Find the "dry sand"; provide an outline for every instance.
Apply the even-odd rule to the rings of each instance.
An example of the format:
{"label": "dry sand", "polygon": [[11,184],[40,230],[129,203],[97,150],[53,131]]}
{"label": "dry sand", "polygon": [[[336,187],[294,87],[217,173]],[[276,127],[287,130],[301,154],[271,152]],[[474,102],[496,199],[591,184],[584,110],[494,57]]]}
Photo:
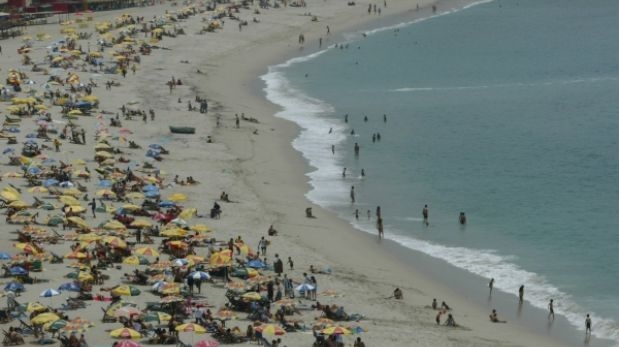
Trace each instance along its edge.
{"label": "dry sand", "polygon": [[[144,124],[141,120],[123,121],[123,125],[134,132],[128,137],[144,147],[151,143],[162,143],[172,153],[157,165],[164,174],[166,184],[172,182],[173,175],[192,176],[202,184],[195,186],[168,185],[163,191],[164,197],[177,192],[188,194],[189,200],[183,205],[196,208],[205,215],[221,192],[226,191],[234,203],[222,203],[222,219],[194,218],[190,223],[205,223],[214,229],[214,237],[222,241],[240,235],[254,248],[272,223],[281,234],[270,238],[269,261],[276,252],[284,259],[293,257],[296,269],[285,272],[299,282],[311,263],[318,268],[329,266],[334,272],[330,275],[317,274],[319,293],[330,288],[339,293],[338,297],[318,296],[319,302],[343,305],[349,313],[359,313],[367,317],[359,323],[369,331],[359,336],[370,346],[554,346],[560,343],[535,334],[513,323],[496,325],[488,322],[486,309],[472,305],[454,288],[440,286],[383,248],[375,238],[356,231],[346,222],[313,205],[315,219],[304,218],[304,209],[312,205],[303,197],[309,188],[304,174],[311,169],[290,144],[299,130],[294,124],[273,116],[278,109],[265,100],[259,88],[258,76],[266,72],[268,67],[300,53],[297,37],[302,32],[307,40],[304,52],[317,48],[317,38],[325,35],[326,25],[330,25],[332,37],[376,21],[378,16],[367,15],[367,1],[357,2],[357,6],[347,6],[345,1],[309,0],[306,8],[261,9],[259,15],[243,9],[239,16],[250,23],[240,31],[235,21],[226,20],[223,30],[203,35],[196,34],[204,24],[199,14],[179,23],[188,35],[164,39],[159,45],[171,50],[154,50],[150,56],[143,56],[136,75],[93,75],[100,85],[92,91],[101,99],[100,110],[119,112],[120,105],[138,100],[137,108],[156,110],[156,121]],[[57,287],[68,280],[62,276],[71,270],[63,264],[44,264],[45,271],[35,275],[47,281],[31,285],[17,300],[23,303],[36,300],[58,307],[69,294],[64,293],[52,300],[38,297],[44,289]],[[46,150],[45,155],[68,162],[84,158],[92,171],[95,167],[93,147],[96,119],[92,117],[77,120],[87,131],[87,146],[63,143],[61,154]],[[85,333],[90,345],[112,345],[108,332],[121,325],[101,322],[103,303],[90,302],[87,309],[68,311],[70,318],[81,316],[98,324]],[[427,308],[433,297],[449,302],[460,328],[437,326],[434,322],[436,311]],[[426,2],[421,2],[422,11],[415,12],[416,1],[391,0],[382,15],[410,16],[431,14]],[[21,65],[16,50],[22,41],[15,39],[2,42],[2,74]],[[221,284],[208,284],[202,289],[210,304],[218,308],[226,302]],[[177,9],[167,4],[121,11],[149,18]],[[310,346],[313,341],[312,334],[300,332],[282,336],[284,346]],[[186,103],[197,95],[208,98],[210,107],[208,115],[187,111]],[[15,252],[12,246],[18,225],[3,225],[1,251]],[[197,127],[196,135],[171,135],[167,126],[172,124]],[[123,264],[121,271],[111,269],[104,272],[112,277],[105,283],[106,287],[118,284],[123,273],[134,269]],[[144,150],[131,150],[119,142],[113,142],[134,161],[145,161]],[[35,42],[31,57],[41,63],[48,42]],[[59,40],[58,24],[29,28],[31,36],[43,29]],[[25,119],[18,137],[20,144],[35,126],[34,121]],[[144,302],[158,300],[143,287],[143,294],[129,299],[144,307]],[[258,118],[259,124],[242,121],[239,129],[235,128],[234,117],[236,113]],[[44,247],[58,254],[67,254],[71,242]],[[172,75],[185,83],[170,93],[165,83]],[[38,73],[26,72],[39,88],[48,77]],[[1,187],[12,184],[26,190],[26,181],[4,178]],[[404,290],[404,300],[387,299],[396,286]],[[86,220],[93,226],[111,218],[100,213],[94,221],[88,212]],[[120,12],[95,13],[95,21],[117,17]],[[241,313],[238,320],[227,323],[244,329],[249,323]],[[318,312],[304,312],[302,319],[309,326]],[[59,106],[50,110],[57,123],[62,125]],[[122,85],[105,91],[104,81],[118,81]],[[96,191],[95,179],[86,184],[91,195]],[[312,22],[306,11],[318,16],[319,22]],[[186,344],[193,338],[188,334],[180,334]],[[15,171],[16,167],[4,166],[1,172]],[[354,337],[345,337],[346,345],[352,345]],[[216,127],[216,114],[221,115],[221,125]],[[205,255],[206,248],[197,248],[198,255]],[[84,81],[91,73],[79,73]],[[95,47],[96,33],[91,40],[91,47]],[[207,136],[212,136],[214,143],[206,143]],[[32,198],[25,194],[24,200],[31,202]],[[326,38],[324,44],[336,43]],[[252,23],[253,16],[261,23]]]}

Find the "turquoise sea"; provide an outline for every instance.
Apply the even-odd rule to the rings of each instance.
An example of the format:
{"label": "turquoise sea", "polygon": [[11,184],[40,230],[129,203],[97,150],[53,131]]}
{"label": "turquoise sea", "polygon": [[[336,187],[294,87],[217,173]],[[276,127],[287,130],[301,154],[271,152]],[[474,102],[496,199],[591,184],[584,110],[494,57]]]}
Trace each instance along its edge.
{"label": "turquoise sea", "polygon": [[[387,238],[485,278],[495,278],[495,288],[516,295],[519,285],[525,284],[527,302],[544,310],[552,297],[557,311],[575,327],[582,330],[586,312],[594,316],[594,336],[619,341],[619,52],[619,3],[615,0],[517,0],[484,2],[460,11],[368,32],[366,37],[352,32],[343,46],[333,46],[271,68],[264,78],[267,97],[285,109],[278,115],[298,123],[303,130],[293,144],[316,169],[308,174],[312,188],[307,197],[345,218],[362,231],[376,234],[374,210],[380,204]],[[425,203],[429,206],[429,227],[422,223],[421,212]],[[468,219],[465,227],[458,224],[458,213],[465,212]],[[350,188],[355,185],[356,203],[350,204]],[[353,148],[358,142],[361,154],[355,159]],[[381,141],[372,142],[372,134],[381,134]],[[355,220],[354,209],[360,210],[359,220]],[[341,177],[344,166],[348,176]],[[366,210],[373,211],[369,221]]]}

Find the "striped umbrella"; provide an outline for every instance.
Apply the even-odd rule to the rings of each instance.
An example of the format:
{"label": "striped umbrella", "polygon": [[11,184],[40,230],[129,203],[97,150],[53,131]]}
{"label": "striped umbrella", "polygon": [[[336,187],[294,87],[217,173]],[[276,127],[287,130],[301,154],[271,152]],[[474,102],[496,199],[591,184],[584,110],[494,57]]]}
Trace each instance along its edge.
{"label": "striped umbrella", "polygon": [[117,338],[128,339],[137,339],[141,338],[141,334],[137,331],[133,329],[125,328],[121,328],[110,331],[110,336]]}
{"label": "striped umbrella", "polygon": [[262,325],[255,328],[256,331],[262,332],[262,334],[273,335],[284,335],[286,331],[282,328],[276,325],[270,324],[266,324],[268,325]]}

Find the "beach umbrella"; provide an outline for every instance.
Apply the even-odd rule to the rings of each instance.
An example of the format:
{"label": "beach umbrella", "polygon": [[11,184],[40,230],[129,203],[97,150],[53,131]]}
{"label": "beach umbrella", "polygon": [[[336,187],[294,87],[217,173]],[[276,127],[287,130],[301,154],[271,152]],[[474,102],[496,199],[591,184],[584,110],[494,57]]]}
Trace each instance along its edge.
{"label": "beach umbrella", "polygon": [[232,258],[222,252],[217,252],[213,254],[212,254],[209,260],[210,265],[214,266],[227,265],[232,261]]}
{"label": "beach umbrella", "polygon": [[215,315],[216,317],[222,320],[227,320],[234,319],[237,317],[235,312],[229,309],[223,308],[219,310],[215,313]]}
{"label": "beach umbrella", "polygon": [[205,333],[206,329],[202,326],[194,323],[187,323],[179,325],[175,328],[176,331],[181,332],[183,332]]}
{"label": "beach umbrella", "polygon": [[150,265],[149,267],[152,269],[161,270],[169,268],[173,266],[172,262],[167,260],[161,260],[157,262]]}
{"label": "beach umbrella", "polygon": [[180,267],[185,266],[190,264],[190,261],[186,259],[182,258],[178,259],[177,259],[171,264],[174,266]]}
{"label": "beach umbrella", "polygon": [[127,229],[125,225],[116,220],[112,220],[102,225],[103,229],[110,230],[125,230]]}
{"label": "beach umbrella", "polygon": [[58,182],[59,187],[64,188],[71,188],[75,186],[75,184],[73,182],[69,181],[64,181],[59,183]]}
{"label": "beach umbrella", "polygon": [[54,289],[48,288],[50,289],[47,289],[42,292],[41,291],[40,297],[51,297],[59,295],[60,293]]}
{"label": "beach umbrella", "polygon": [[41,324],[41,325],[46,323],[56,321],[60,319],[60,317],[54,313],[52,312],[45,312],[47,313],[42,313],[38,315],[31,319],[31,323],[36,324]]}
{"label": "beach umbrella", "polygon": [[140,347],[140,345],[138,342],[131,340],[122,340],[114,344],[115,347]]}
{"label": "beach umbrella", "polygon": [[85,242],[93,242],[101,240],[102,238],[101,236],[91,232],[92,233],[83,234],[79,235],[77,239],[77,240]]}
{"label": "beach umbrella", "polygon": [[241,295],[241,298],[247,301],[258,301],[262,299],[262,296],[257,292],[248,292]]}
{"label": "beach umbrella", "polygon": [[60,184],[59,183],[59,181],[55,179],[51,178],[43,181],[43,185],[44,187],[48,187],[52,186]]}
{"label": "beach umbrella", "polygon": [[117,338],[128,339],[137,339],[141,338],[141,334],[137,331],[133,329],[125,328],[121,328],[110,331],[110,336]]}
{"label": "beach umbrella", "polygon": [[130,223],[131,228],[132,227],[139,228],[143,228],[150,227],[152,226],[152,222],[149,221],[144,219],[137,219]]}
{"label": "beach umbrella", "polygon": [[75,197],[68,195],[62,195],[57,199],[64,204],[71,206],[72,205],[80,205],[80,201],[78,201]]}
{"label": "beach umbrella", "polygon": [[282,328],[276,325],[272,324],[267,324],[265,325],[261,325],[255,328],[255,330],[261,332],[264,336],[264,334],[269,335],[284,335],[286,331]]}
{"label": "beach umbrella", "polygon": [[24,285],[18,282],[12,281],[13,282],[9,282],[4,288],[5,291],[18,292],[24,292],[25,290],[25,289]]}
{"label": "beach umbrella", "polygon": [[28,270],[20,266],[14,266],[9,269],[9,271],[10,275],[15,276],[24,276],[28,274]]}
{"label": "beach umbrella", "polygon": [[207,272],[201,271],[194,271],[189,274],[188,277],[192,277],[194,280],[198,280],[205,281],[210,279],[211,277]]}
{"label": "beach umbrella", "polygon": [[74,282],[68,282],[59,286],[58,289],[60,291],[81,292],[81,288],[80,285]]}
{"label": "beach umbrella", "polygon": [[123,264],[127,264],[136,266],[139,265],[148,265],[149,263],[148,259],[147,259],[143,256],[136,255],[132,255],[123,259]]}
{"label": "beach umbrella", "polygon": [[307,283],[303,283],[301,284],[295,288],[297,291],[302,292],[310,291],[314,289],[315,287],[312,285]]}
{"label": "beach umbrella", "polygon": [[225,286],[227,289],[238,290],[245,290],[247,284],[241,281],[230,281],[226,283]]}
{"label": "beach umbrella", "polygon": [[28,192],[33,193],[42,193],[42,194],[50,192],[49,191],[49,190],[43,186],[36,186],[31,188],[30,189],[29,187]]}
{"label": "beach umbrella", "polygon": [[73,279],[76,279],[80,281],[90,281],[94,280],[94,277],[89,272],[83,271],[75,271],[66,275],[65,277]]}
{"label": "beach umbrella", "polygon": [[37,301],[35,302],[30,302],[26,307],[26,312],[30,313],[35,312],[46,310],[48,308],[39,302]]}
{"label": "beach umbrella", "polygon": [[328,327],[320,331],[324,334],[327,335],[349,335],[353,333],[350,330],[345,327],[341,326],[331,326],[333,327]]}
{"label": "beach umbrella", "polygon": [[175,202],[185,201],[187,200],[187,196],[185,194],[179,193],[175,193],[171,195],[166,199]]}
{"label": "beach umbrella", "polygon": [[69,259],[84,259],[88,257],[89,256],[85,253],[77,251],[73,251],[68,253],[64,256],[64,258]]}
{"label": "beach umbrella", "polygon": [[198,342],[193,346],[195,347],[219,347],[219,345],[220,345],[218,341],[213,339],[209,339],[205,340],[202,340]]}
{"label": "beach umbrella", "polygon": [[142,199],[144,198],[144,194],[139,192],[130,192],[132,193],[128,193],[124,196],[130,199]]}
{"label": "beach umbrella", "polygon": [[39,249],[32,244],[30,243],[17,243],[13,245],[15,246],[14,247],[26,253],[32,254],[35,255],[39,253]]}
{"label": "beach umbrella", "polygon": [[181,291],[181,289],[180,284],[176,283],[167,283],[160,287],[161,288],[157,291],[162,294],[167,295],[180,295]]}
{"label": "beach umbrella", "polygon": [[67,321],[62,319],[59,319],[54,321],[46,323],[43,327],[46,331],[55,332],[65,327],[68,323]]}
{"label": "beach umbrella", "polygon": [[181,302],[185,299],[179,296],[171,295],[169,295],[162,298],[161,298],[160,302],[165,304],[166,303]]}
{"label": "beach umbrella", "polygon": [[135,249],[134,250],[134,254],[146,256],[156,257],[159,256],[159,252],[155,249],[151,247],[140,247]]}
{"label": "beach umbrella", "polygon": [[200,256],[191,254],[185,257],[190,263],[197,264],[205,261],[205,257]]}
{"label": "beach umbrella", "polygon": [[115,197],[116,195],[112,190],[108,189],[101,189],[96,192],[96,196],[101,197]]}
{"label": "beach umbrella", "polygon": [[211,230],[211,228],[203,224],[195,224],[197,225],[189,226],[190,230],[197,232],[210,232]]}
{"label": "beach umbrella", "polygon": [[146,322],[156,322],[160,324],[164,322],[167,322],[171,320],[171,315],[164,312],[154,311],[153,312],[149,312],[142,315],[141,319]]}
{"label": "beach umbrella", "polygon": [[126,285],[122,285],[115,288],[110,292],[113,294],[119,296],[136,296],[140,294],[142,292],[137,288],[132,286]]}
{"label": "beach umbrella", "polygon": [[173,237],[181,237],[186,236],[188,232],[186,230],[178,228],[174,228],[170,229],[167,229],[160,232],[160,236]]}
{"label": "beach umbrella", "polygon": [[114,316],[119,317],[123,317],[130,318],[133,316],[138,316],[142,314],[141,310],[135,307],[129,306],[124,306],[115,310],[114,315]]}
{"label": "beach umbrella", "polygon": [[67,218],[67,221],[70,222],[79,227],[82,228],[88,229],[89,227],[88,223],[82,218],[77,216],[72,216]]}
{"label": "beach umbrella", "polygon": [[12,257],[9,253],[5,252],[0,252],[0,260],[10,260]]}
{"label": "beach umbrella", "polygon": [[114,236],[108,236],[103,238],[103,242],[113,247],[118,248],[124,249],[127,248],[127,243],[123,240],[118,237]]}
{"label": "beach umbrella", "polygon": [[257,259],[256,259],[249,261],[247,264],[248,267],[255,268],[259,269],[266,268],[266,264],[264,264],[261,260]]}

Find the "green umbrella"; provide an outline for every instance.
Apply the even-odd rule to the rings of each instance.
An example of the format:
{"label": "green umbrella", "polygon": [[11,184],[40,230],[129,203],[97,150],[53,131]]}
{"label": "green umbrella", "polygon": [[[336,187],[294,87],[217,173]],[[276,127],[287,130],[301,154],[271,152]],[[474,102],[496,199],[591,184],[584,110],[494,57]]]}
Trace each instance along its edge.
{"label": "green umbrella", "polygon": [[50,331],[54,332],[59,330],[64,327],[68,324],[68,322],[62,319],[60,319],[53,322],[46,327],[47,330]]}
{"label": "green umbrella", "polygon": [[170,321],[171,317],[169,314],[163,312],[153,311],[154,312],[150,312],[146,313],[141,317],[143,321],[148,322],[155,322],[160,323]]}

